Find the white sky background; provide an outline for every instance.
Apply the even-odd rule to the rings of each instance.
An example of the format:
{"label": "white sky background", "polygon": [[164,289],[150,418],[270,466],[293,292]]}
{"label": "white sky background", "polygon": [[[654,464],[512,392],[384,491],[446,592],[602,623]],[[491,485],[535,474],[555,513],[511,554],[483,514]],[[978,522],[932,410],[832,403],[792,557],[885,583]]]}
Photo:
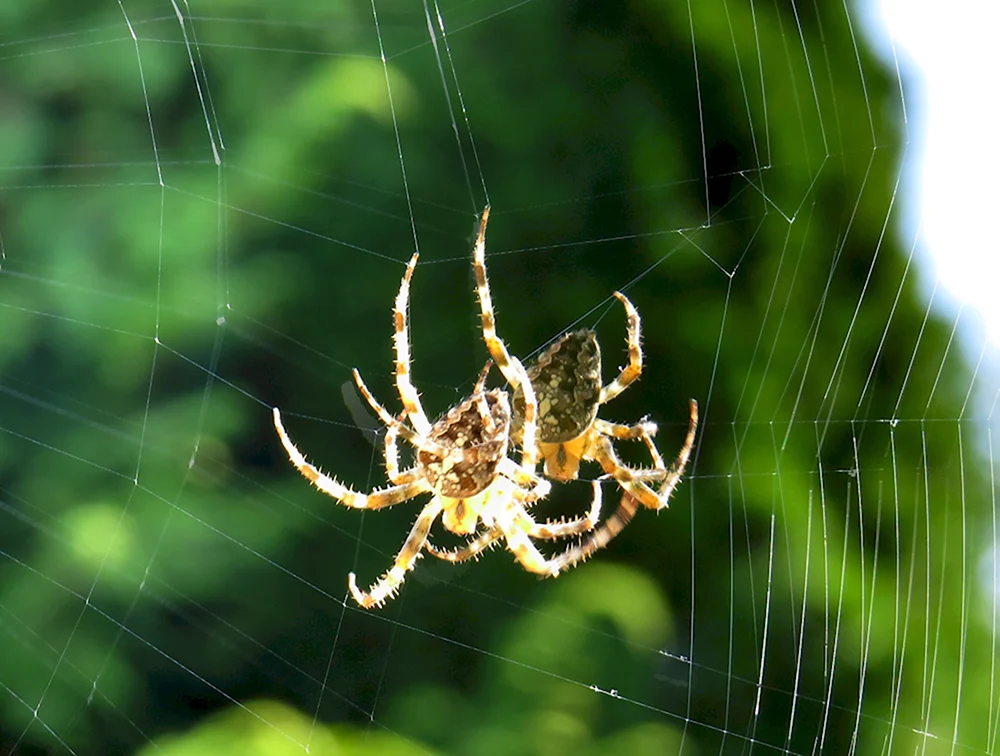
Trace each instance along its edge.
{"label": "white sky background", "polygon": [[[928,293],[937,282],[935,301],[939,306],[944,293],[951,318],[962,308],[962,325],[958,334],[972,360],[981,349],[983,336],[989,341],[989,356],[981,368],[994,370],[1000,363],[1000,0],[953,0],[947,3],[924,0],[873,0],[867,32],[891,63],[894,46],[905,86],[909,141],[901,199],[904,221],[903,238],[909,241],[917,234],[917,253],[923,264]],[[995,543],[979,556],[980,618],[1000,634],[1000,545]]]}
{"label": "white sky background", "polygon": [[[907,179],[901,187],[905,221],[904,239],[911,240],[918,231],[917,252],[930,266],[924,280],[938,281],[938,295],[947,294],[956,308],[963,306],[963,322],[972,309],[978,316],[995,353],[1000,351],[1000,93],[1000,2],[996,0],[875,0],[868,34],[891,60],[893,44],[906,88],[909,138]],[[977,339],[972,348],[978,353],[981,344]]]}

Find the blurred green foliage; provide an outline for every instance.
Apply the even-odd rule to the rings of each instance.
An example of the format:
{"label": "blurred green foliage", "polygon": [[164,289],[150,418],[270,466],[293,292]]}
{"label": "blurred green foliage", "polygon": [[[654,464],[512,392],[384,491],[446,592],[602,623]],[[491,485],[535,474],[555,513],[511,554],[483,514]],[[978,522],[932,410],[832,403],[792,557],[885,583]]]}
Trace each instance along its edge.
{"label": "blurred green foliage", "polygon": [[[440,4],[450,34],[435,56],[420,3],[377,2],[379,41],[370,4],[301,1],[267,4],[201,3],[180,25],[170,3],[113,4],[7,3],[3,11],[0,146],[0,748],[20,753],[299,753],[433,753],[616,754],[744,752],[749,743],[796,752],[899,749],[952,742],[985,752],[994,643],[977,614],[969,560],[991,544],[985,456],[958,421],[971,378],[945,327],[931,316],[896,234],[895,195],[904,134],[896,75],[869,51],[844,6],[670,1]],[[611,373],[624,330],[610,292],[625,289],[644,315],[645,378],[606,409],[609,420],[656,419],[666,457],[681,444],[688,396],[700,399],[704,417],[695,465],[668,513],[645,513],[595,560],[555,581],[536,581],[499,552],[467,566],[420,563],[401,596],[379,613],[344,605],[348,570],[366,582],[388,567],[417,506],[373,514],[343,511],[294,475],[273,437],[268,406],[279,403],[299,448],[359,489],[382,485],[378,452],[364,441],[340,392],[354,365],[392,407],[390,305],[416,238],[422,255],[411,296],[415,379],[433,413],[467,393],[486,356],[477,332],[469,258],[474,215],[489,198],[493,209],[488,252],[502,334],[523,355],[579,322],[598,327]],[[561,487],[545,516],[577,511],[589,488]]]}

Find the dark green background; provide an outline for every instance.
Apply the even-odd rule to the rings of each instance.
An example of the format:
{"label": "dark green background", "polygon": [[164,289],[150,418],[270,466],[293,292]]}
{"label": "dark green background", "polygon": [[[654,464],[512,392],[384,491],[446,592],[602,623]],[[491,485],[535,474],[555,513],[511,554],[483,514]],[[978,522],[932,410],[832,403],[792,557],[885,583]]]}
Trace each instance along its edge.
{"label": "dark green background", "polygon": [[[439,7],[450,35],[433,51],[421,2],[377,2],[384,68],[371,5],[362,2],[192,3],[182,29],[169,2],[124,2],[125,17],[116,3],[6,3],[0,14],[0,511],[0,753],[182,753],[326,753],[583,754],[892,752],[987,753],[994,655],[976,569],[993,527],[982,409],[962,412],[972,375],[918,282],[896,197],[907,134],[896,71],[870,51],[855,5],[727,2],[445,2]],[[390,564],[420,503],[374,514],[349,511],[310,488],[289,466],[271,429],[269,406],[281,405],[291,435],[312,460],[359,489],[383,484],[379,455],[358,430],[341,391],[355,365],[394,412],[390,309],[406,258],[420,244],[411,302],[415,380],[433,414],[467,394],[483,361],[469,261],[475,213],[492,202],[488,254],[501,334],[524,357],[572,326],[596,326],[605,351],[607,380],[624,360],[623,315],[610,293],[623,289],[643,313],[647,367],[643,379],[602,412],[610,420],[655,419],[665,456],[680,448],[689,396],[702,404],[697,454],[667,513],[641,512],[629,529],[588,564],[554,581],[537,581],[500,550],[467,567],[420,562],[399,599],[367,613],[345,600],[349,570],[367,585]],[[547,516],[583,511],[590,486],[561,486],[543,510]]]}

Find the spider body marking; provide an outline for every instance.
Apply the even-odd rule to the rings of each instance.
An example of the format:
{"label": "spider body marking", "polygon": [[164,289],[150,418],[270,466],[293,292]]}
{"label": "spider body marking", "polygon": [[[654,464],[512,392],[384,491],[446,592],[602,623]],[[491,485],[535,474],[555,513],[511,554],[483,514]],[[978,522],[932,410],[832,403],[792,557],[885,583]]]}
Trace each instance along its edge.
{"label": "spider body marking", "polygon": [[[507,456],[511,412],[507,395],[496,389],[485,392],[478,386],[473,396],[452,408],[430,427],[429,442],[440,446],[440,451],[429,445],[419,448],[416,455],[418,474],[443,502],[442,522],[446,529],[457,534],[473,533],[481,516],[488,511],[488,495],[483,495],[500,474],[501,463]],[[483,519],[488,522],[488,514]]]}

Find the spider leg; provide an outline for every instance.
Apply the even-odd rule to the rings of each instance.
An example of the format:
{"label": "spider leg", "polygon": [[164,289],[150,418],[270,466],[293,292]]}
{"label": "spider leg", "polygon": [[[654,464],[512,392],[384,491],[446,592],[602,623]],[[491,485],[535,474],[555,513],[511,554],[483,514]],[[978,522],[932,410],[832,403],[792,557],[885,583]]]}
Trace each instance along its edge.
{"label": "spider leg", "polygon": [[357,585],[355,572],[349,573],[348,580],[349,589],[356,602],[364,608],[380,606],[387,600],[393,597],[405,579],[406,574],[414,565],[415,561],[419,558],[433,522],[442,510],[442,503],[436,495],[424,508],[419,515],[395,560],[392,568],[366,592],[360,591]]}
{"label": "spider leg", "polygon": [[492,357],[510,385],[516,389],[521,388],[525,401],[524,420],[521,432],[522,464],[533,472],[537,463],[536,435],[537,409],[537,400],[526,371],[520,361],[509,353],[506,346],[496,332],[495,317],[487,275],[485,260],[485,234],[491,207],[487,206],[483,210],[473,256],[473,265],[481,311],[481,323],[485,343]]}
{"label": "spider leg", "polygon": [[[527,571],[547,577],[557,577],[565,565],[554,559],[547,559],[538,549],[528,535],[537,528],[537,524],[525,510],[522,504],[515,499],[508,508],[497,516],[497,526],[502,530],[509,549],[519,564]],[[595,488],[595,498],[600,496]]]}
{"label": "spider leg", "polygon": [[559,574],[559,566],[544,557],[527,535],[526,531],[530,524],[528,516],[522,513],[514,522],[504,525],[503,532],[506,539],[508,548],[513,554],[518,563],[527,571],[544,576],[554,577]]}
{"label": "spider leg", "polygon": [[631,440],[644,437],[645,436],[652,437],[656,435],[658,431],[658,425],[652,421],[644,420],[632,425],[628,425],[609,422],[599,418],[593,421],[603,435],[608,435],[623,440]]}
{"label": "spider leg", "polygon": [[587,559],[594,553],[605,546],[625,528],[637,511],[637,501],[630,493],[625,493],[618,508],[605,522],[579,543],[570,547],[550,560],[557,573],[566,570]]}
{"label": "spider leg", "polygon": [[404,427],[400,423],[391,425],[387,428],[384,440],[384,454],[385,466],[388,479],[394,484],[399,485],[410,483],[420,478],[420,472],[415,468],[400,472],[398,465],[398,446],[397,441],[400,427]]}
{"label": "spider leg", "polygon": [[393,340],[396,357],[395,365],[397,389],[403,404],[417,433],[425,436],[429,434],[431,425],[424,412],[416,389],[410,380],[410,359],[407,312],[410,283],[419,255],[415,252],[409,262],[401,282],[394,306],[394,335]]}
{"label": "spider leg", "polygon": [[478,378],[474,387],[474,394],[480,394],[485,392],[485,386],[487,378],[493,364],[492,360],[487,360]]}
{"label": "spider leg", "polygon": [[[626,491],[617,510],[603,523],[578,544],[568,548],[551,560],[552,568],[558,572],[568,569],[590,557],[593,553],[604,547],[625,528],[637,511],[639,501],[623,483]],[[666,478],[659,492],[659,500],[665,507],[681,478],[693,447],[698,419],[698,403],[692,399],[690,403],[691,417],[687,437],[675,463],[667,473]],[[606,437],[603,441],[611,448],[610,442]]]}
{"label": "spider leg", "polygon": [[405,409],[398,419],[392,416],[386,409],[374,396],[364,382],[358,370],[354,369],[352,373],[359,390],[366,401],[376,413],[382,422],[389,428],[397,428],[398,434],[415,446],[443,456],[448,450],[424,437],[402,424],[402,420],[409,416]]}
{"label": "spider leg", "polygon": [[689,403],[690,417],[688,431],[683,445],[676,459],[672,465],[659,491],[660,501],[667,502],[678,484],[684,472],[694,445],[699,417],[698,412],[698,402],[692,398]]}
{"label": "spider leg", "polygon": [[625,308],[627,317],[627,339],[629,362],[612,383],[602,388],[599,403],[604,404],[617,396],[641,375],[643,366],[642,362],[641,337],[641,323],[639,313],[631,302],[621,292],[614,292],[614,296],[619,299]]}
{"label": "spider leg", "polygon": [[354,367],[352,374],[360,392],[368,404],[376,413],[385,426],[391,426],[395,423],[395,419],[381,403],[377,400],[364,382],[359,371]]}
{"label": "spider leg", "polygon": [[367,494],[357,493],[334,478],[326,475],[308,461],[296,447],[287,434],[282,423],[279,410],[276,406],[273,410],[273,421],[282,444],[290,460],[299,472],[321,491],[349,507],[363,509],[379,509],[400,503],[430,490],[427,484],[420,480],[415,480]]}
{"label": "spider leg", "polygon": [[[527,534],[534,538],[554,540],[593,531],[600,516],[601,502],[601,491],[599,483],[594,481],[594,495],[590,510],[585,517],[567,521],[550,521],[536,522],[529,517],[531,524]],[[480,534],[466,543],[465,547],[449,550],[441,549],[428,540],[424,546],[427,551],[437,558],[455,563],[478,557],[480,553],[494,546],[497,540],[504,536],[503,529],[498,526]]]}
{"label": "spider leg", "polygon": [[[605,436],[600,436],[593,454],[595,460],[599,462],[606,473],[612,476],[626,492],[639,501],[643,506],[656,510],[668,507],[669,499],[683,474],[695,441],[698,419],[698,404],[693,398],[690,402],[690,418],[688,431],[683,445],[676,460],[669,470],[662,469],[646,471],[629,468],[620,461],[609,438]],[[643,480],[663,480],[659,492],[653,492]]]}
{"label": "spider leg", "polygon": [[488,360],[481,373],[474,387],[473,396],[477,398],[477,407],[485,429],[487,434],[493,434],[496,430],[496,426],[486,400],[485,395],[485,385],[488,374],[492,366],[492,361]]}
{"label": "spider leg", "polygon": [[526,371],[521,362],[515,357],[511,356],[511,365],[513,370],[521,376],[517,383],[513,384],[515,390],[520,387],[525,401],[524,418],[519,435],[522,452],[521,466],[534,473],[538,462],[537,441],[537,400]]}
{"label": "spider leg", "polygon": [[645,506],[652,509],[659,509],[667,506],[666,500],[662,500],[643,480],[652,477],[660,481],[666,475],[666,471],[662,469],[654,471],[634,470],[626,465],[618,458],[610,439],[605,436],[597,436],[592,453],[592,458],[598,462],[607,474],[615,479],[621,488]]}
{"label": "spider leg", "polygon": [[498,464],[497,473],[514,481],[519,486],[529,488],[525,493],[525,500],[533,501],[547,496],[551,488],[551,483],[547,480],[536,475],[531,471],[516,463],[508,457],[504,457]]}
{"label": "spider leg", "polygon": [[592,481],[593,497],[590,510],[584,517],[569,520],[536,522],[532,520],[533,525],[527,534],[534,538],[553,540],[593,531],[597,525],[600,515],[602,499],[602,491],[599,481]]}
{"label": "spider leg", "polygon": [[437,558],[454,563],[462,562],[472,558],[477,558],[480,553],[494,546],[497,540],[503,537],[503,531],[497,526],[468,541],[465,546],[451,550],[440,549],[429,540],[425,542],[424,547],[428,552]]}
{"label": "spider leg", "polygon": [[645,443],[653,461],[652,468],[648,471],[635,471],[641,479],[662,480],[667,471],[662,456],[651,438],[656,435],[658,428],[656,424],[650,421],[646,420],[631,426],[613,423],[596,418],[594,425],[600,434],[626,440],[640,439]]}

